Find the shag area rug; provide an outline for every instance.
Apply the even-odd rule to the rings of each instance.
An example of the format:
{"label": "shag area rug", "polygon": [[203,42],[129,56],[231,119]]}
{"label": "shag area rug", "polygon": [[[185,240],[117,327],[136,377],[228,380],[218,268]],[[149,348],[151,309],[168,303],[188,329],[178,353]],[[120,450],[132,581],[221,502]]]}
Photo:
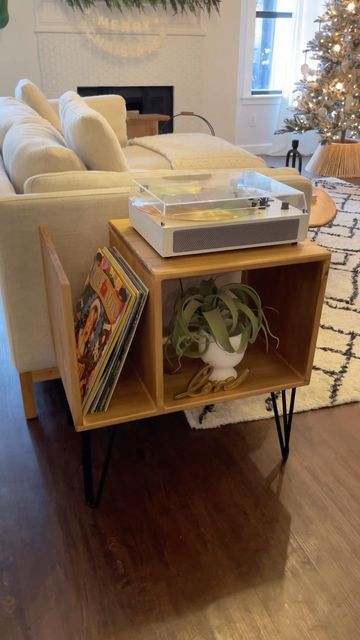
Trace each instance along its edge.
{"label": "shag area rug", "polygon": [[[340,180],[331,178],[316,180],[316,185],[325,189],[337,204],[337,214],[331,224],[309,231],[309,238],[328,249],[332,252],[331,263],[317,343],[310,386],[300,387],[297,391],[294,411],[299,412],[358,401],[360,401],[360,312],[359,295],[360,273],[360,186],[353,185]],[[199,407],[186,411],[187,420],[192,428],[210,428],[223,425],[272,417],[272,405],[270,395],[247,398]]]}

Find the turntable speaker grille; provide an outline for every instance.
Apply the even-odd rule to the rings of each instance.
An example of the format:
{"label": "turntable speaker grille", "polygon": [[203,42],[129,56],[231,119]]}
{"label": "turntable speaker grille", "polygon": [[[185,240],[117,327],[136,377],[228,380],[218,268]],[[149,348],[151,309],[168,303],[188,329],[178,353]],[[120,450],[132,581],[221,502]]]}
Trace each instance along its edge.
{"label": "turntable speaker grille", "polygon": [[173,249],[174,253],[178,253],[191,252],[209,249],[221,250],[229,247],[256,246],[270,244],[275,244],[281,242],[296,242],[299,223],[298,219],[284,219],[277,221],[267,221],[255,223],[252,222],[235,225],[230,225],[178,230],[174,231],[173,238]]}

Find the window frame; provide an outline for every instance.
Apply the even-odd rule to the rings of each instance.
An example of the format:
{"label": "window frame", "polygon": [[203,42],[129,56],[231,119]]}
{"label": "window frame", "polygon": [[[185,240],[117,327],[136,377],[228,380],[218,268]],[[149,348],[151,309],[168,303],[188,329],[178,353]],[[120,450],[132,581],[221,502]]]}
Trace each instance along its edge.
{"label": "window frame", "polygon": [[[242,104],[276,104],[280,103],[283,94],[283,90],[252,90],[253,62],[253,56],[255,33],[256,19],[266,17],[289,18],[293,18],[295,11],[291,12],[279,11],[268,11],[256,10],[256,0],[246,0],[243,5],[243,10],[241,16],[241,28],[240,28],[242,47],[240,47],[240,73],[242,73]],[[241,64],[242,59],[244,64]]]}

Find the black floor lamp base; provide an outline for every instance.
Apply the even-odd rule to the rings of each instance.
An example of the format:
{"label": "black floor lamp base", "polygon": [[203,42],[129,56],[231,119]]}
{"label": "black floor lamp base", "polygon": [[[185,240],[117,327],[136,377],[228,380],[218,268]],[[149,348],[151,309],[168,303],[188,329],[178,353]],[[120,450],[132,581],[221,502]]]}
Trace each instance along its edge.
{"label": "black floor lamp base", "polygon": [[288,167],[290,163],[290,159],[292,163],[292,168],[296,168],[296,161],[298,161],[298,168],[300,175],[302,171],[302,154],[298,151],[299,141],[297,140],[292,140],[292,148],[287,152],[286,157],[286,167]]}

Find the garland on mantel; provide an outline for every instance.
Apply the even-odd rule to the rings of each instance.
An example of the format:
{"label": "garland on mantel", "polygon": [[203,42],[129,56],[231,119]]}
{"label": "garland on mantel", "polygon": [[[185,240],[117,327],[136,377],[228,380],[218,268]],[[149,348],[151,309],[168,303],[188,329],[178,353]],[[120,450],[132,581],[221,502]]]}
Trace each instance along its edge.
{"label": "garland on mantel", "polygon": [[[195,14],[200,10],[206,10],[209,15],[215,9],[219,14],[219,9],[221,0],[103,0],[109,9],[117,9],[121,11],[124,9],[136,9],[143,12],[148,5],[154,8],[162,8],[166,10],[172,10],[175,14],[180,13],[185,13],[188,11]],[[66,0],[67,4],[74,9],[78,9],[82,11],[96,5],[97,0]]]}

